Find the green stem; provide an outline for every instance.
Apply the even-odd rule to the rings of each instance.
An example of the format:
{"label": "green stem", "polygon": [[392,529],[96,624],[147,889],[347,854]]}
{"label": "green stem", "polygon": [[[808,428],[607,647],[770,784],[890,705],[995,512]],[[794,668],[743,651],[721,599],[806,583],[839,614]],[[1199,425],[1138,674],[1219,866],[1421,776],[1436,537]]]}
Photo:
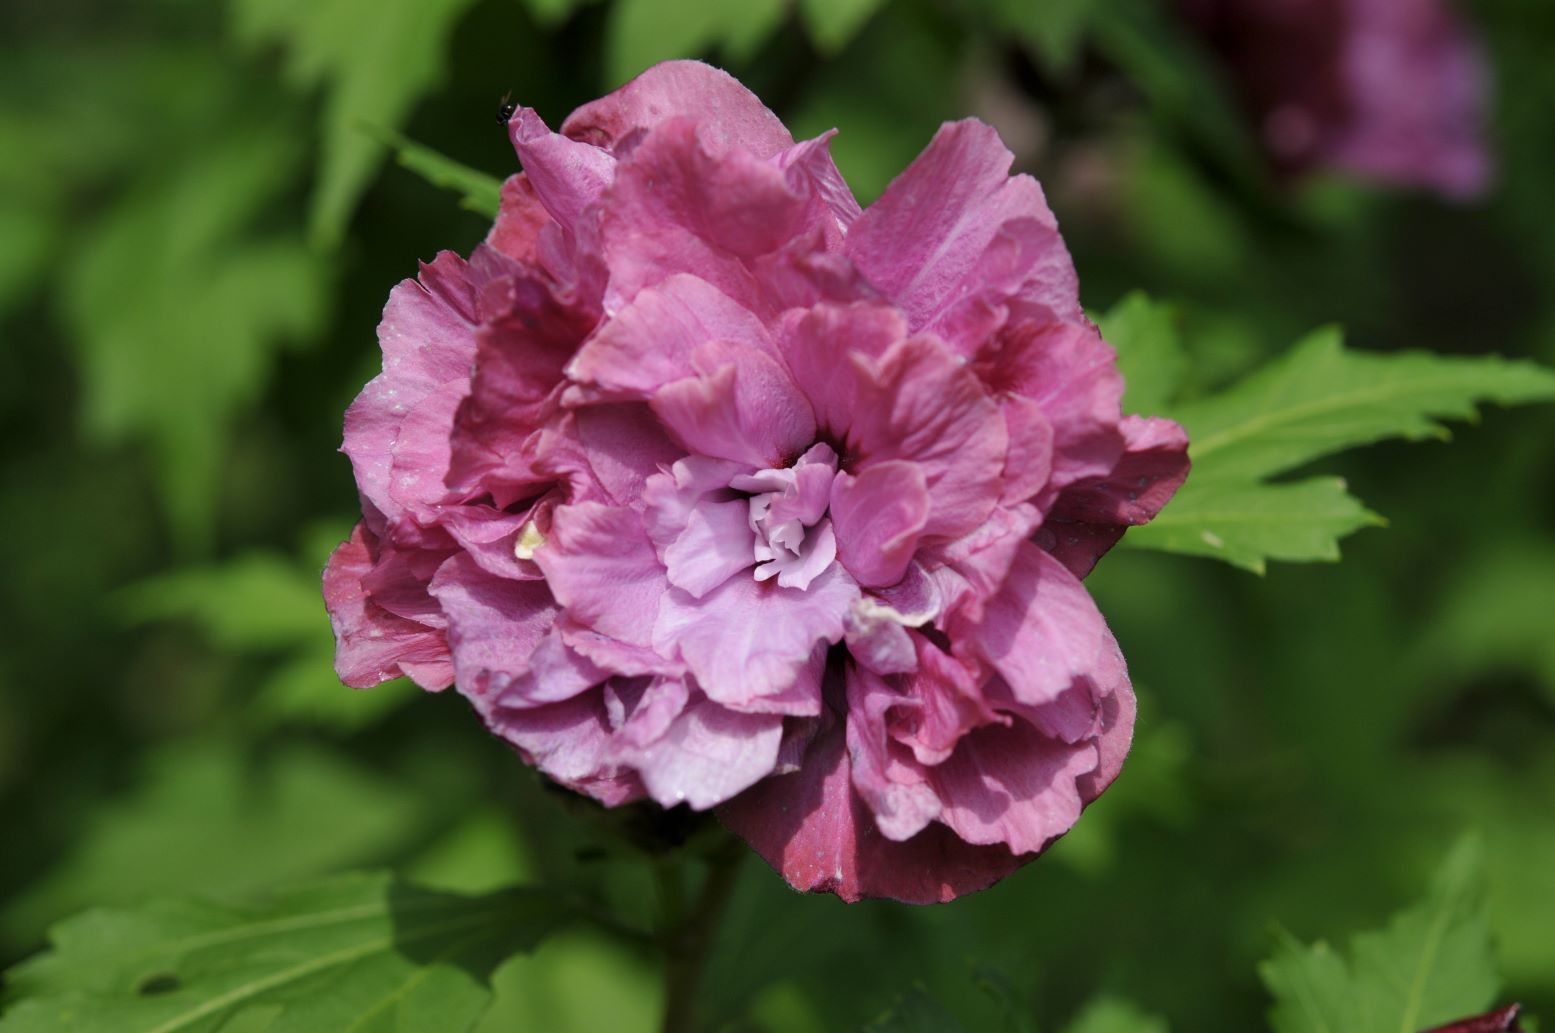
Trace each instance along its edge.
{"label": "green stem", "polygon": [[[718,924],[726,908],[738,875],[739,865],[745,853],[738,843],[735,848],[721,850],[711,858],[709,871],[692,907],[683,919],[667,927],[664,941],[665,957],[665,994],[661,1033],[689,1033],[695,1028],[697,991]],[[661,890],[673,884],[672,895],[679,892],[678,872],[660,871]]]}

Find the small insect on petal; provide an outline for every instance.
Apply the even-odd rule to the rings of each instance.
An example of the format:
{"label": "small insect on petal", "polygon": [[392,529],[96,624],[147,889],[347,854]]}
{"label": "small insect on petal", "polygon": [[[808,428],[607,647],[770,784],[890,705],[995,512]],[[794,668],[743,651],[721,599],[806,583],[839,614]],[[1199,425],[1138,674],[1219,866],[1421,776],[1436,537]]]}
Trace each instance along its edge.
{"label": "small insect on petal", "polygon": [[496,115],[497,124],[505,126],[509,122],[517,109],[517,105],[511,101],[511,90],[504,93],[499,105]]}

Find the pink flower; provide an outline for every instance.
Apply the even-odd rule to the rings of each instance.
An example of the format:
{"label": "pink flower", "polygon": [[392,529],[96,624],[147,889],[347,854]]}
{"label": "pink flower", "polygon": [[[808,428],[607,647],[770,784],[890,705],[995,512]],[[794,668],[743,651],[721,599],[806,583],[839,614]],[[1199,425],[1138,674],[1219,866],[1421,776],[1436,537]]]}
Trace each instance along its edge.
{"label": "pink flower", "polygon": [[1490,180],[1490,158],[1484,141],[1488,71],[1476,40],[1443,0],[1180,0],[1182,7],[1230,66],[1274,164],[1290,173],[1325,165],[1381,182],[1430,188],[1452,198],[1471,198],[1484,192]]}
{"label": "pink flower", "polygon": [[986,124],[949,123],[876,204],[861,212],[827,152],[827,137],[795,143],[778,119],[730,76],[697,62],[670,62],[577,111],[553,134],[532,110],[517,111],[508,128],[526,172],[507,181],[500,220],[468,262],[445,253],[392,293],[380,330],[385,368],[347,412],[345,445],[362,493],[364,520],[324,575],[343,680],[362,687],[404,673],[434,691],[455,683],[493,730],[554,780],[612,805],[643,798],[717,811],[798,889],[940,901],[992,884],[1060,836],[1117,774],[1130,740],[1135,703],[1117,646],[1079,580],[1128,527],[1151,519],[1186,476],[1185,438],[1175,423],[1121,416],[1114,354],[1079,310],[1075,273],[1037,182],[1008,175],[1011,157]]}

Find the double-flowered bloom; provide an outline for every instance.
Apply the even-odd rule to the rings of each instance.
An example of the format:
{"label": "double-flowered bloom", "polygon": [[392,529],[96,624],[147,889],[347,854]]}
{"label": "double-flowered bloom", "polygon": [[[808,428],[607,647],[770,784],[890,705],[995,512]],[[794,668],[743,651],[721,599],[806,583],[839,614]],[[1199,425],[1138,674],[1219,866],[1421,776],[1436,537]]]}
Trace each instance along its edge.
{"label": "double-flowered bloom", "polygon": [[404,673],[429,690],[456,684],[493,730],[554,780],[610,805],[641,799],[713,809],[799,889],[937,902],[992,884],[1064,833],[1118,772],[1131,737],[1135,706],[1122,655],[1080,580],[1128,526],[1148,521],[1186,476],[1185,439],[1175,423],[1121,416],[1115,355],[1080,311],[1075,273],[1037,182],[1009,174],[1011,156],[988,126],[972,121],[948,124],[877,202],[862,212],[829,156],[826,137],[795,143],[780,121],[734,79],[701,63],[670,62],[577,111],[553,134],[532,110],[518,110],[508,127],[525,172],[506,182],[499,221],[468,261],[446,252],[392,292],[380,330],[385,368],[347,412],[345,442],[361,490],[364,519],[324,573],[343,680],[363,687]]}

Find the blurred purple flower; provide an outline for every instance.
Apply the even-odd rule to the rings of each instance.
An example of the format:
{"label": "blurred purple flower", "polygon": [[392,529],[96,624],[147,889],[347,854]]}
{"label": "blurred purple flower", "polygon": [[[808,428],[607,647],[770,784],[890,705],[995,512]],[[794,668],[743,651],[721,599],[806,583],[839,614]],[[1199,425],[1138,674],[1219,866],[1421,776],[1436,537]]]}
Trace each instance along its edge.
{"label": "blurred purple flower", "polygon": [[1128,527],[1151,519],[1187,475],[1185,436],[1172,422],[1122,417],[1115,355],[1080,311],[1074,269],[1036,181],[1008,175],[1012,157],[986,124],[948,123],[876,204],[861,212],[821,138],[795,143],[779,120],[733,78],[697,62],[669,62],[572,114],[555,134],[525,108],[508,125],[525,173],[507,181],[499,222],[467,262],[446,252],[392,292],[380,330],[385,368],[346,413],[345,444],[362,496],[364,520],[324,573],[342,679],[363,687],[403,673],[430,690],[457,684],[495,732],[553,779],[610,805],[644,798],[717,811],[797,888],[926,903],[987,886],[1048,846],[1115,777],[1130,743],[1135,704],[1120,651],[1079,580]]}
{"label": "blurred purple flower", "polygon": [[1453,199],[1469,199],[1484,193],[1491,177],[1491,159],[1484,139],[1489,73],[1477,39],[1442,0],[1178,0],[1184,10],[1228,66],[1272,160],[1284,172],[1331,166],[1377,182],[1433,189]]}

